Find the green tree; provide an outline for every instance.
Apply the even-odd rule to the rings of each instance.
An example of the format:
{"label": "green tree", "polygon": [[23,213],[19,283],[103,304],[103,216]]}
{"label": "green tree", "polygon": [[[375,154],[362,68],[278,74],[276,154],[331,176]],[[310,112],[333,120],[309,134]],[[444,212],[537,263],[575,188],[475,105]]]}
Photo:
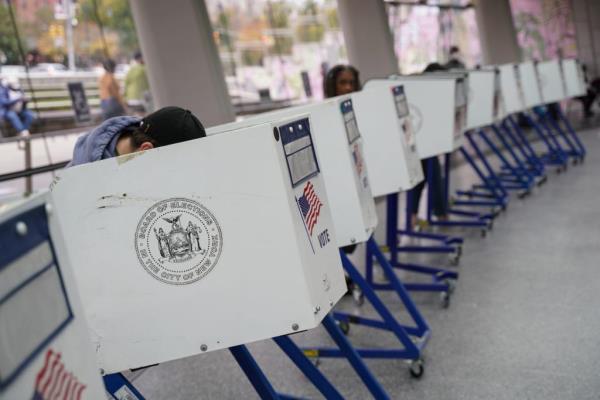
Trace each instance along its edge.
{"label": "green tree", "polygon": [[18,47],[18,42],[17,37],[13,29],[13,26],[10,17],[8,8],[4,4],[0,3],[0,53],[2,53],[6,59],[6,64],[20,64],[21,60]]}
{"label": "green tree", "polygon": [[300,23],[296,30],[296,35],[301,42],[320,42],[323,38],[325,32],[325,28],[318,18],[318,6],[314,0],[307,0],[303,8],[299,14],[299,19]]}
{"label": "green tree", "polygon": [[273,41],[272,45],[270,46],[272,51],[279,55],[290,54],[292,53],[293,39],[291,32],[290,33],[289,15],[291,11],[288,5],[283,2],[279,2],[273,3],[269,1],[266,6],[265,14],[267,15]]}
{"label": "green tree", "polygon": [[[139,48],[135,27],[128,0],[80,0],[80,18],[85,21],[98,24],[101,23],[104,29],[114,32],[119,36],[119,55],[129,55]],[[114,57],[115,53],[110,55]],[[97,5],[97,13],[95,7]]]}

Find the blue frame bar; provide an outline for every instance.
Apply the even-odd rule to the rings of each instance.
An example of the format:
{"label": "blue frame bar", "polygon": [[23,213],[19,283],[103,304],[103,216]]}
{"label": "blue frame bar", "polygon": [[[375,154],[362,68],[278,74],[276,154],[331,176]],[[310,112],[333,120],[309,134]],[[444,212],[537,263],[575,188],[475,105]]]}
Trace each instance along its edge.
{"label": "blue frame bar", "polygon": [[245,374],[257,393],[263,400],[268,399],[276,400],[281,398],[276,392],[273,387],[256,362],[245,345],[239,345],[228,348],[230,351],[234,358]]}
{"label": "blue frame bar", "polygon": [[106,390],[114,399],[117,399],[115,393],[123,387],[125,386],[129,392],[136,396],[136,400],[145,400],[145,397],[135,388],[136,387],[120,373],[116,373],[103,376],[103,379]]}

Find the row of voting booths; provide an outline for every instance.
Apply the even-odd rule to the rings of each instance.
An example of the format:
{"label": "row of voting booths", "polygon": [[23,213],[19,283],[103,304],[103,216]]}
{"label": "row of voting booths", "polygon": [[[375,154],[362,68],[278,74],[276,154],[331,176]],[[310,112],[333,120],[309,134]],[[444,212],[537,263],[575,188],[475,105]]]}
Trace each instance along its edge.
{"label": "row of voting booths", "polygon": [[[443,158],[442,187],[450,218],[441,221],[432,215],[432,197],[429,193],[425,212],[431,226],[474,228],[485,234],[512,199],[511,191],[524,197],[547,178],[548,167],[564,171],[570,163],[583,161],[586,150],[558,106],[552,116],[547,105],[585,94],[583,74],[576,60],[490,66],[481,69],[373,79],[356,93],[268,113],[207,129],[208,137],[63,170],[48,192],[0,208],[0,399],[144,399],[124,372],[212,351],[230,351],[262,399],[287,397],[276,392],[245,344],[271,338],[327,399],[342,399],[343,388],[335,387],[308,357],[335,358],[350,365],[375,399],[391,398],[364,359],[405,359],[410,374],[418,379],[424,372],[422,356],[433,331],[410,296],[413,291],[438,293],[446,308],[459,275],[457,268],[409,263],[402,256],[408,253],[447,253],[451,264],[458,265],[464,238],[446,232],[414,231],[408,213],[398,212],[401,196],[410,204],[410,192],[424,181],[435,186],[431,160]],[[451,157],[454,153],[464,158],[480,183],[450,195]],[[398,341],[394,348],[382,348],[376,343],[354,345],[350,326],[354,324],[391,332]],[[299,348],[292,335],[323,326],[336,346]],[[335,309],[347,289],[345,275],[352,279],[358,305],[368,300],[374,313],[353,314]],[[409,323],[397,319],[379,294],[390,290],[410,318]],[[366,256],[362,262],[343,251],[349,245],[363,246]],[[430,277],[428,281],[399,278],[397,269]],[[515,117],[519,113],[531,127],[525,132]],[[385,284],[372,278],[378,268],[385,276]]]}

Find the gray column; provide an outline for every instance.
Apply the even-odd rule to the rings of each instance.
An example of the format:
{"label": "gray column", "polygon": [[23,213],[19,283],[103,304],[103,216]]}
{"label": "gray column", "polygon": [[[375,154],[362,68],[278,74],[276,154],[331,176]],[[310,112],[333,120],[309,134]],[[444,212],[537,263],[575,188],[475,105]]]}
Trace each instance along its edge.
{"label": "gray column", "polygon": [[359,70],[363,82],[371,78],[382,77],[399,73],[398,62],[394,51],[393,38],[389,26],[384,0],[338,0],[338,11],[344,35],[346,48],[348,52],[349,62]]}
{"label": "gray column", "polygon": [[588,78],[598,77],[600,73],[600,3],[596,0],[571,0],[573,13],[573,21],[576,33],[577,51],[579,60],[587,66],[588,70]]}
{"label": "gray column", "polygon": [[475,0],[475,10],[484,64],[500,64],[514,62],[520,62],[522,58],[510,6],[509,0]]}
{"label": "gray column", "polygon": [[173,105],[189,109],[202,121],[206,127],[231,121],[235,118],[234,112],[228,92],[221,64],[213,38],[213,34],[206,6],[203,0],[130,0],[131,7],[142,52],[147,65],[148,77],[154,102],[156,108]]}

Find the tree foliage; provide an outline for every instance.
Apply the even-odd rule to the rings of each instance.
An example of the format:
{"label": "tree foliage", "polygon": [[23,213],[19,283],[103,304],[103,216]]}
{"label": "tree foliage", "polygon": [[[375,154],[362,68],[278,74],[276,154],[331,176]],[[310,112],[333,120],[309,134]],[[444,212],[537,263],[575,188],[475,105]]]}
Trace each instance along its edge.
{"label": "tree foliage", "polygon": [[8,9],[3,2],[0,5],[0,51],[6,60],[5,64],[19,64],[21,61],[18,46],[18,40],[13,28]]}
{"label": "tree foliage", "polygon": [[319,19],[318,12],[318,6],[314,0],[307,0],[299,14],[300,23],[296,30],[296,35],[301,42],[319,42],[324,38],[325,28]]}

